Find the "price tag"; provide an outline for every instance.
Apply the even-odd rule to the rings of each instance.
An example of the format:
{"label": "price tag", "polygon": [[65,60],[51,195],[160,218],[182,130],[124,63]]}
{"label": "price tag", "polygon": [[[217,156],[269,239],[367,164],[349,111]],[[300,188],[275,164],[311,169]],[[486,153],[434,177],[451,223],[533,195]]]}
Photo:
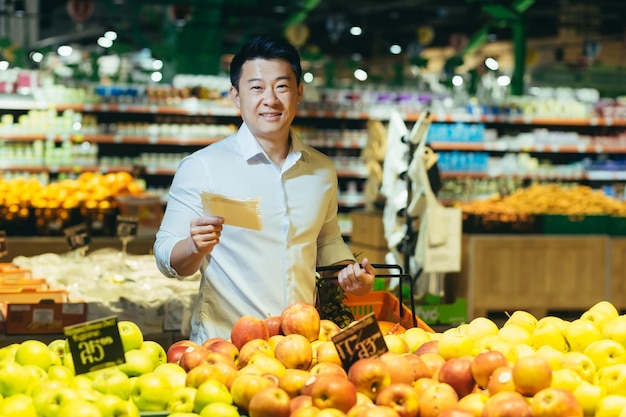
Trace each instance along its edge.
{"label": "price tag", "polygon": [[80,223],[80,224],[66,228],[64,231],[68,244],[72,250],[88,247],[91,242],[90,234],[86,223]]}
{"label": "price tag", "polygon": [[344,369],[349,369],[352,364],[362,358],[377,357],[388,351],[388,349],[373,312],[372,312],[343,330],[338,334],[332,337],[332,340],[340,357]]}
{"label": "price tag", "polygon": [[133,238],[137,236],[138,226],[138,218],[129,216],[117,216],[116,233],[118,237],[122,239],[126,239]]}
{"label": "price tag", "polygon": [[7,240],[6,231],[2,230],[0,230],[0,257],[6,256],[8,253],[8,247]]}
{"label": "price tag", "polygon": [[124,351],[117,323],[117,318],[114,316],[104,318],[66,327],[63,329],[68,342],[73,361],[76,375],[118,365],[125,363]]}

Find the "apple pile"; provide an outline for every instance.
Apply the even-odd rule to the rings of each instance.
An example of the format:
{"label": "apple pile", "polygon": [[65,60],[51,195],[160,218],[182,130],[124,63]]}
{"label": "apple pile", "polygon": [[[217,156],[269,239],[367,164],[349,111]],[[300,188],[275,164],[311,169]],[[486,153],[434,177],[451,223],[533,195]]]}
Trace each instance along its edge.
{"label": "apple pile", "polygon": [[118,323],[126,360],[124,364],[76,376],[66,340],[59,339],[47,344],[33,339],[0,348],[0,417],[135,417],[152,412],[166,412],[171,417],[310,417],[518,417],[626,417],[626,318],[609,302],[601,301],[570,322],[550,315],[539,319],[522,310],[513,312],[501,328],[488,318],[478,317],[464,324],[437,334],[384,321],[378,322],[389,351],[377,357],[361,358],[345,370],[331,338],[342,330],[334,322],[322,319],[314,306],[304,303],[291,304],[278,316],[263,318],[242,316],[233,327],[229,339],[212,338],[200,344],[185,339],[174,343],[167,350],[157,343],[145,340],[139,326],[126,320]]}

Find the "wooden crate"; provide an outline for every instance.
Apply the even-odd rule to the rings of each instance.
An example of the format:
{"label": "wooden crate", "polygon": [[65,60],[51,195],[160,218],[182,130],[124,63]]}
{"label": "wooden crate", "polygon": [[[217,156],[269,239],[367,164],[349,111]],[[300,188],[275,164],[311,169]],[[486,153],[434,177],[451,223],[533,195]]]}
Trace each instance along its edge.
{"label": "wooden crate", "polygon": [[[512,312],[518,309],[528,310],[539,318],[554,310],[571,311],[584,311],[600,300],[611,299],[607,285],[609,273],[607,262],[610,245],[610,239],[606,236],[513,236],[475,235],[470,238],[469,259],[468,308],[470,317],[487,316],[489,312]],[[617,294],[617,289],[613,289],[613,294]],[[621,282],[615,286],[624,286]]]}
{"label": "wooden crate", "polygon": [[613,238],[611,241],[611,254],[610,277],[610,296],[609,300],[621,311],[626,311],[626,238]]}

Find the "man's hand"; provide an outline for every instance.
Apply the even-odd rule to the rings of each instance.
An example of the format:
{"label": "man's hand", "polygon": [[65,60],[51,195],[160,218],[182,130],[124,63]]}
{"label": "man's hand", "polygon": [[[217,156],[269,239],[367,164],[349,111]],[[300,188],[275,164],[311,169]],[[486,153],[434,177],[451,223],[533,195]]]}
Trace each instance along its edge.
{"label": "man's hand", "polygon": [[369,262],[367,258],[364,258],[361,266],[356,262],[349,264],[338,273],[338,283],[345,291],[357,295],[364,295],[370,292],[374,282],[375,274],[375,269]]}
{"label": "man's hand", "polygon": [[208,255],[219,242],[224,221],[223,217],[211,216],[205,216],[203,217],[195,218],[190,223],[190,236],[194,244],[196,254]]}

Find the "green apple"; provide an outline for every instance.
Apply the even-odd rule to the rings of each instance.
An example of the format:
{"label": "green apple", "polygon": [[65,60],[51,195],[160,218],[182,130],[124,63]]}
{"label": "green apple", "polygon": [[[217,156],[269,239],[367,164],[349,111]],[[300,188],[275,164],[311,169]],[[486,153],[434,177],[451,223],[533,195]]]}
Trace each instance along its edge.
{"label": "green apple", "polygon": [[233,404],[233,398],[227,386],[223,383],[214,379],[206,380],[198,386],[195,397],[193,411],[198,413],[207,405],[214,402],[219,402],[229,404]]}
{"label": "green apple", "polygon": [[455,358],[472,354],[474,343],[473,339],[470,337],[461,329],[454,327],[444,331],[441,336],[438,343],[438,353],[446,359]]}
{"label": "green apple", "polygon": [[81,398],[74,401],[68,402],[63,402],[59,410],[58,416],[66,416],[95,417],[102,417],[101,413],[97,406],[92,402]]}
{"label": "green apple", "polygon": [[239,417],[240,415],[238,409],[234,405],[223,403],[216,402],[209,404],[202,409],[200,413],[200,417]]}
{"label": "green apple", "polygon": [[165,375],[157,373],[151,372],[138,376],[133,385],[131,393],[131,399],[137,406],[140,411],[165,411],[173,395],[171,385]]}
{"label": "green apple", "polygon": [[49,380],[43,381],[39,384],[35,385],[30,393],[31,398],[35,398],[42,390],[53,390],[64,387],[69,387],[69,384],[67,382],[59,380],[53,380],[47,379]]}
{"label": "green apple", "polygon": [[10,360],[13,361],[15,357],[15,354],[20,345],[19,343],[13,343],[8,345],[1,348],[0,349],[0,361]]}
{"label": "green apple", "polygon": [[66,353],[69,352],[69,347],[66,339],[55,339],[48,343],[48,348],[57,356],[62,360]]}
{"label": "green apple", "polygon": [[22,365],[30,364],[31,365],[35,365],[46,371],[52,364],[53,358],[53,354],[45,343],[38,340],[26,340],[20,344],[15,353],[15,361]]}
{"label": "green apple", "polygon": [[167,362],[167,353],[165,349],[158,342],[147,340],[142,343],[140,350],[147,352],[151,358],[153,363],[153,368],[155,368],[159,365]]}
{"label": "green apple", "polygon": [[597,371],[606,366],[622,363],[626,363],[626,348],[619,343],[611,339],[602,339],[591,343],[586,347],[583,353],[589,357],[594,362]]}
{"label": "green apple", "polygon": [[56,416],[64,417],[59,415],[59,411],[63,403],[79,400],[80,398],[78,391],[67,387],[57,387],[59,388],[45,389],[38,390],[36,394],[32,396],[35,409],[40,417],[58,417]]}
{"label": "green apple", "polygon": [[62,362],[63,367],[64,366],[69,369],[74,373],[75,373],[75,369],[73,357],[69,351],[63,356],[61,363]]}
{"label": "green apple", "polygon": [[143,334],[140,327],[135,323],[131,321],[126,320],[118,321],[118,327],[120,335],[121,340],[123,345],[124,353],[134,349],[140,349],[144,341]]}
{"label": "green apple", "polygon": [[599,340],[603,338],[600,331],[593,322],[585,319],[576,319],[566,324],[564,332],[565,337],[571,351],[582,352],[592,342]]}
{"label": "green apple", "polygon": [[620,363],[621,364],[610,365],[602,368],[597,371],[595,380],[592,382],[602,387],[607,395],[616,394],[622,395],[626,397],[626,364]]}
{"label": "green apple", "polygon": [[73,379],[75,375],[73,370],[63,365],[52,365],[48,370],[47,375],[48,373],[48,379],[55,380],[60,380],[68,382]]}
{"label": "green apple", "polygon": [[24,392],[29,395],[30,395],[34,387],[38,385],[42,382],[48,380],[48,375],[46,371],[38,366],[34,365],[27,364],[22,366],[27,372],[29,376],[29,379],[26,391]]}
{"label": "green apple", "polygon": [[155,368],[153,372],[157,373],[161,373],[167,377],[174,390],[180,387],[184,387],[186,384],[187,373],[182,367],[175,363],[167,363],[159,365]]}
{"label": "green apple", "polygon": [[560,356],[558,363],[558,367],[564,369],[573,369],[584,381],[593,382],[596,371],[596,367],[592,360],[586,355],[580,352],[573,351],[571,352],[567,352]]}
{"label": "green apple", "polygon": [[16,394],[25,393],[28,387],[30,379],[28,371],[23,366],[16,362],[8,361],[0,362],[0,394],[5,398]]}
{"label": "green apple", "polygon": [[32,398],[25,394],[16,394],[12,396],[4,399],[0,403],[0,415],[4,417],[38,417]]}
{"label": "green apple", "polygon": [[130,398],[131,384],[129,376],[117,367],[111,367],[113,368],[108,368],[98,371],[92,383],[92,388],[97,391],[103,394],[111,394],[127,401]]}
{"label": "green apple", "polygon": [[511,314],[505,322],[504,325],[509,324],[515,324],[520,326],[526,329],[530,334],[534,330],[538,323],[537,318],[532,314],[526,311],[522,310],[516,310]]}
{"label": "green apple", "polygon": [[604,389],[600,386],[583,380],[574,391],[573,394],[582,407],[585,416],[596,416],[596,411],[600,401],[605,395]]}
{"label": "green apple", "polygon": [[139,417],[140,413],[136,405],[132,401],[123,399],[111,394],[104,394],[95,400],[94,404],[100,411],[102,417]]}
{"label": "green apple", "polygon": [[605,338],[614,340],[626,347],[626,315],[622,315],[612,319],[605,323],[601,331],[602,337]]}
{"label": "green apple", "polygon": [[125,363],[118,365],[118,368],[131,377],[145,374],[153,371],[154,369],[152,358],[150,356],[147,352],[140,349],[133,349],[125,352]]}
{"label": "green apple", "polygon": [[171,413],[178,412],[193,412],[194,407],[194,403],[197,389],[193,387],[181,387],[174,390],[172,397],[166,409]]}

